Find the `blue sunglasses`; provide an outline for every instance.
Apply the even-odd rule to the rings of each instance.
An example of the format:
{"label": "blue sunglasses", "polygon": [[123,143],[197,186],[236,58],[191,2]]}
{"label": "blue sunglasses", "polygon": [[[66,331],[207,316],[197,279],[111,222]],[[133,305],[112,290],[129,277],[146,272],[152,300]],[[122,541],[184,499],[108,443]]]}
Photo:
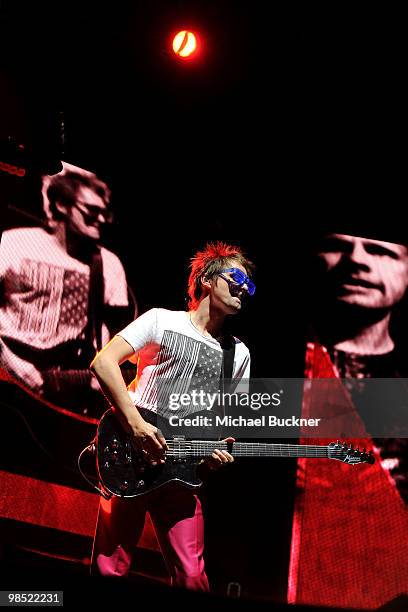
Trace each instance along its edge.
{"label": "blue sunglasses", "polygon": [[[241,286],[245,284],[247,285],[249,295],[252,296],[254,295],[256,288],[255,284],[250,280],[250,278],[239,269],[235,268],[223,269],[219,274],[222,278],[228,282],[232,281],[236,284]],[[232,278],[226,278],[222,273],[230,273]]]}

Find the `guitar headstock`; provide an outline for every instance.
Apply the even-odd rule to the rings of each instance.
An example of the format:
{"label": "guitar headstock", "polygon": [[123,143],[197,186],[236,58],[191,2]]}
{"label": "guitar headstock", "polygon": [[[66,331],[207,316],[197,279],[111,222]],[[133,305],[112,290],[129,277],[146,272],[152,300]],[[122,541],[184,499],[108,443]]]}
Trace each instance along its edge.
{"label": "guitar headstock", "polygon": [[359,447],[355,448],[350,444],[338,442],[333,442],[328,445],[328,455],[330,459],[336,459],[348,464],[355,465],[353,464],[365,463],[374,464],[375,459],[371,451],[367,452],[366,449],[360,450]]}

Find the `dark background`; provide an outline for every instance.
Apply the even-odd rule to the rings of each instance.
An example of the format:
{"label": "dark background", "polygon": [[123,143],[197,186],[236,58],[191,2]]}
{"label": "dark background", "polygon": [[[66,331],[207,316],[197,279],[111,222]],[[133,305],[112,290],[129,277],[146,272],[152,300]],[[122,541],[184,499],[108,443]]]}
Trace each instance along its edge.
{"label": "dark background", "polygon": [[[0,140],[10,136],[25,144],[29,170],[25,180],[2,177],[2,219],[6,226],[31,224],[6,208],[10,202],[37,216],[41,213],[39,169],[51,171],[59,157],[96,172],[111,185],[116,222],[106,235],[105,244],[120,256],[142,312],[153,306],[183,309],[189,257],[208,240],[222,239],[240,244],[257,265],[257,293],[247,310],[235,320],[232,329],[251,348],[254,376],[302,376],[307,307],[311,300],[308,273],[308,256],[313,234],[327,228],[403,242],[406,234],[400,210],[406,201],[402,167],[404,85],[401,17],[375,8],[341,4],[329,7],[233,0],[122,2],[23,3],[2,0],[0,51],[2,60]],[[247,590],[282,600],[286,590],[295,463],[276,459],[259,465],[241,464],[232,472],[214,477],[208,535],[209,570],[215,581],[237,579]],[[198,30],[204,41],[203,56],[186,64],[174,60],[169,45],[170,33],[188,27]],[[64,144],[60,132],[61,111],[65,122]]]}
{"label": "dark background", "polygon": [[[152,306],[182,308],[189,256],[208,240],[221,239],[238,242],[258,264],[257,281],[259,288],[251,310],[236,327],[254,346],[254,373],[267,376],[273,366],[288,375],[303,371],[292,340],[302,334],[303,304],[309,303],[306,254],[315,232],[327,227],[359,235],[380,234],[383,239],[405,241],[403,162],[399,151],[404,141],[400,111],[404,104],[402,39],[398,15],[374,9],[339,6],[328,8],[231,0],[208,0],[101,3],[26,3],[2,0],[0,45],[2,62],[0,140],[10,135],[25,144],[27,156],[43,169],[50,169],[61,158],[99,173],[112,187],[116,222],[104,241],[122,258],[142,312]],[[4,205],[12,201],[39,216],[41,209],[38,173],[33,170],[25,181],[9,180],[2,191]],[[203,36],[203,54],[194,62],[177,62],[170,49],[170,33],[189,25]],[[5,224],[30,223],[19,216],[9,214]],[[65,122],[64,144],[61,140],[61,111]],[[253,327],[262,329],[260,347]]]}

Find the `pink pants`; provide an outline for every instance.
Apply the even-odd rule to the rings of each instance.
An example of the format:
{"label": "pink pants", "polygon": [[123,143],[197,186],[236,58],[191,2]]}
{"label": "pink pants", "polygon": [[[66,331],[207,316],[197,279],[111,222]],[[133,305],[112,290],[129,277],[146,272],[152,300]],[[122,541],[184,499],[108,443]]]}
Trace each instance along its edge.
{"label": "pink pants", "polygon": [[105,576],[126,576],[130,568],[133,551],[143,533],[146,511],[150,514],[155,530],[173,585],[201,591],[209,591],[209,586],[204,567],[203,551],[204,545],[204,528],[201,504],[197,496],[188,489],[176,486],[167,485],[148,494],[139,497],[126,499],[114,497],[109,501],[101,500],[98,516],[92,555],[91,572]]}

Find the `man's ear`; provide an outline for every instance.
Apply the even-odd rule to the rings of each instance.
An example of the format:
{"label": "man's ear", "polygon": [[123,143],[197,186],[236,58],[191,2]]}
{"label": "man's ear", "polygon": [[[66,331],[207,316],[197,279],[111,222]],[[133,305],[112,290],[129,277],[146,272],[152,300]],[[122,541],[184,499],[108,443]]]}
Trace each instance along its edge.
{"label": "man's ear", "polygon": [[212,280],[205,276],[202,276],[201,279],[201,284],[202,288],[206,288],[209,290],[211,289],[212,281]]}
{"label": "man's ear", "polygon": [[55,207],[59,213],[63,215],[63,216],[67,216],[68,214],[68,206],[64,204],[57,200],[55,202]]}

